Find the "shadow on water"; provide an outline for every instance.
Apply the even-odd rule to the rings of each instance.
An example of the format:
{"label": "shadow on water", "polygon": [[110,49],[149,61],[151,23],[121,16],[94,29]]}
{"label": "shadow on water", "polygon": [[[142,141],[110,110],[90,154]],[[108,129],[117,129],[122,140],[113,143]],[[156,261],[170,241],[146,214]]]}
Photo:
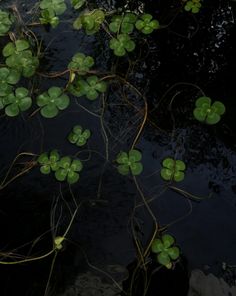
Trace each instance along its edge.
{"label": "shadow on water", "polygon": [[[168,231],[175,236],[183,255],[175,270],[156,270],[155,259],[151,260],[148,266],[148,275],[153,275],[148,295],[170,295],[180,290],[183,296],[187,294],[189,272],[196,267],[220,274],[222,262],[235,265],[236,230],[234,226],[236,209],[236,182],[235,77],[232,73],[235,66],[235,4],[231,1],[207,1],[198,16],[181,11],[179,1],[146,1],[145,11],[150,12],[166,27],[138,41],[138,47],[130,61],[121,58],[116,70],[123,77],[129,68],[126,78],[139,89],[146,98],[149,106],[148,121],[137,147],[143,152],[144,172],[139,179],[143,192],[151,201],[150,205],[160,224],[169,227]],[[108,274],[128,291],[130,276],[136,261],[136,253],[130,225],[134,207],[141,202],[132,179],[121,177],[114,168],[114,163],[106,161],[106,146],[101,129],[100,118],[89,114],[85,108],[97,113],[103,101],[89,102],[82,98],[77,101],[73,100],[69,108],[52,121],[44,119],[37,114],[31,118],[27,115],[14,119],[1,117],[0,135],[1,139],[0,159],[2,176],[18,152],[30,151],[36,154],[57,148],[62,155],[74,155],[78,150],[65,140],[72,127],[78,123],[91,129],[93,133],[88,149],[96,150],[91,155],[86,151],[81,154],[85,167],[78,185],[74,185],[71,189],[81,206],[63,250],[57,258],[51,282],[52,295],[61,295],[116,295],[120,292],[111,283]],[[0,225],[1,237],[0,248],[1,252],[22,246],[19,253],[26,255],[30,253],[28,246],[23,246],[27,242],[32,242],[43,233],[46,233],[33,249],[34,254],[46,252],[52,247],[52,213],[54,213],[54,224],[57,233],[63,232],[68,224],[74,201],[69,188],[64,184],[59,186],[53,177],[42,176],[36,167],[31,172],[14,182],[1,192]],[[86,36],[83,32],[72,30],[72,21],[77,14],[69,8],[57,29],[34,28],[34,32],[43,39],[44,54],[42,70],[47,72],[65,69],[74,53],[80,51],[96,58],[96,68],[103,73],[116,64],[107,45],[107,38],[104,32],[96,36]],[[141,121],[140,113],[124,104],[125,95],[141,109],[143,103],[138,94],[114,82],[110,85],[108,93],[109,102],[105,109],[104,120],[109,142],[109,159],[113,160],[119,151],[130,147]],[[40,261],[17,266],[0,266],[2,276],[1,296],[13,295],[17,289],[19,295],[43,295],[47,281],[52,257]],[[185,161],[187,168],[185,180],[177,187],[197,196],[204,197],[201,202],[193,201],[173,190],[162,190],[165,186],[159,175],[162,160],[169,155]],[[191,114],[196,99],[203,92],[212,99],[224,102],[227,111],[220,124],[208,127],[197,123]],[[143,244],[149,239],[152,232],[152,220],[141,205],[135,212],[136,230]],[[30,1],[23,5],[20,0],[16,4],[29,23],[31,10],[36,1]],[[117,0],[96,1],[99,6],[109,9],[117,7]],[[145,1],[129,1],[128,9],[142,11]],[[37,86],[41,89],[46,89],[53,84],[49,79],[38,79]],[[65,86],[67,76],[53,80],[54,85]],[[137,279],[136,296],[142,288],[142,271]]]}

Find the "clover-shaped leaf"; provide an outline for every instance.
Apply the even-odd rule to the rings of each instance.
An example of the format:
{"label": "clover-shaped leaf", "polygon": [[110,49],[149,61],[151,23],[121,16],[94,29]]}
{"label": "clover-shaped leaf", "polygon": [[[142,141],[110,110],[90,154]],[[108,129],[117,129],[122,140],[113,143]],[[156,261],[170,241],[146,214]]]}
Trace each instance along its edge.
{"label": "clover-shaped leaf", "polygon": [[74,28],[78,30],[82,28],[84,29],[87,35],[91,35],[95,33],[99,30],[101,25],[105,19],[105,15],[103,11],[99,9],[95,9],[95,10],[87,12],[85,12],[82,14],[74,21],[73,26]]}
{"label": "clover-shaped leaf", "polygon": [[115,52],[113,53],[117,56],[123,56],[127,53],[125,52],[130,52],[134,50],[135,48],[135,44],[133,40],[131,40],[130,36],[127,34],[120,34],[116,37],[118,38],[112,38],[110,41],[110,48]]}
{"label": "clover-shaped leaf", "polygon": [[50,9],[51,10],[46,9],[41,11],[41,17],[39,19],[41,24],[44,25],[50,24],[54,29],[59,23],[59,19],[56,15],[54,11]]}
{"label": "clover-shaped leaf", "polygon": [[27,110],[31,107],[32,103],[32,101],[31,97],[28,96],[29,92],[26,88],[20,87],[16,89],[15,92],[12,92],[4,97],[0,98],[2,102],[1,104],[0,102],[0,109],[4,108],[5,106],[5,113],[7,116],[14,117],[18,115],[19,115],[19,113]]}
{"label": "clover-shaped leaf", "polygon": [[153,32],[154,30],[159,28],[160,26],[159,22],[157,20],[153,20],[153,19],[152,15],[148,14],[143,14],[140,18],[136,23],[135,25],[137,29],[141,31],[141,32],[145,34],[149,34]]}
{"label": "clover-shaped leaf", "polygon": [[75,125],[77,126],[74,126],[72,131],[71,132],[68,137],[68,140],[73,144],[75,144],[80,147],[86,144],[87,140],[90,138],[91,134],[90,130],[88,129],[83,130],[81,126],[79,125]]}
{"label": "clover-shaped leaf", "polygon": [[178,259],[180,254],[180,251],[178,247],[174,246],[173,246],[175,241],[173,237],[174,236],[168,235],[170,234],[165,234],[159,239],[155,239],[153,240],[151,248],[152,252],[157,254],[157,260],[160,264],[165,266],[168,269],[172,267],[172,261]]}
{"label": "clover-shaped leaf", "polygon": [[56,171],[59,167],[59,161],[60,157],[58,152],[56,151],[58,150],[52,150],[49,154],[47,153],[42,153],[38,158],[38,160],[37,160],[40,165],[40,170],[42,174],[48,174],[52,171]]}
{"label": "clover-shaped leaf", "polygon": [[122,16],[118,15],[113,16],[111,20],[111,22],[109,26],[110,31],[114,32],[112,33],[116,33],[120,32],[125,34],[129,34],[133,32],[135,21],[136,23],[137,16],[132,13],[126,13],[126,14]]}
{"label": "clover-shaped leaf", "polygon": [[77,53],[72,57],[72,61],[69,63],[68,68],[73,71],[78,71],[76,72],[80,75],[85,75],[94,64],[94,59],[90,56],[86,56],[82,53]]}
{"label": "clover-shaped leaf", "polygon": [[0,9],[0,36],[4,36],[9,31],[11,27],[14,22],[14,17],[9,13]]}
{"label": "clover-shaped leaf", "polygon": [[54,243],[54,248],[58,251],[62,249],[63,247],[63,245],[62,244],[65,239],[65,237],[57,236],[56,238],[55,236]]}
{"label": "clover-shaped leaf", "polygon": [[187,1],[184,7],[185,10],[187,11],[191,11],[193,13],[197,13],[199,12],[202,5],[201,2],[201,0],[190,0],[192,1]]}
{"label": "clover-shaped leaf", "polygon": [[12,86],[16,84],[20,79],[20,74],[17,70],[11,69],[9,69],[5,67],[1,68],[0,69],[0,97],[6,96],[7,94],[11,93],[12,89]]}
{"label": "clover-shaped leaf", "polygon": [[163,167],[161,170],[161,176],[164,180],[168,181],[173,180],[177,182],[179,182],[183,180],[185,175],[184,172],[186,168],[185,164],[183,161],[179,160],[175,160],[171,158],[165,158],[162,163]]}
{"label": "clover-shaped leaf", "polygon": [[103,93],[105,92],[107,88],[107,84],[103,81],[99,80],[99,79],[97,76],[93,75],[84,80],[79,77],[79,79],[68,87],[68,90],[75,96],[80,97],[85,95],[89,100],[95,100],[99,95],[99,93]]}
{"label": "clover-shaped leaf", "polygon": [[214,124],[218,123],[220,121],[221,117],[225,112],[225,107],[223,103],[219,101],[215,101],[212,105],[211,103],[211,99],[208,97],[201,97],[196,100],[195,104],[196,108],[194,109],[193,114],[196,119],[201,122],[204,122],[211,125]]}
{"label": "clover-shaped leaf", "polygon": [[80,9],[86,2],[86,0],[71,0],[71,3],[75,10],[76,9]]}
{"label": "clover-shaped leaf", "polygon": [[131,172],[132,175],[137,176],[135,175],[140,175],[143,170],[143,166],[141,162],[140,162],[142,158],[142,153],[137,150],[133,149],[128,152],[120,152],[117,157],[115,161],[119,164],[117,168],[118,168],[118,172],[123,175],[127,175]]}
{"label": "clover-shaped leaf", "polygon": [[66,181],[70,184],[73,184],[77,182],[79,179],[79,173],[82,169],[83,167],[81,161],[77,159],[72,160],[70,157],[66,156],[67,157],[62,157],[59,162],[59,169],[56,170],[55,175],[56,179],[59,181],[63,181],[68,180]]}
{"label": "clover-shaped leaf", "polygon": [[64,13],[67,7],[64,0],[41,0],[41,1],[39,5],[40,9],[43,10],[53,11],[55,15],[60,15]]}
{"label": "clover-shaped leaf", "polygon": [[70,100],[68,96],[64,94],[61,88],[57,87],[51,87],[45,92],[37,97],[37,105],[41,108],[40,112],[43,117],[48,118],[52,118],[56,116],[59,112],[59,110],[63,110],[67,108],[69,106]]}

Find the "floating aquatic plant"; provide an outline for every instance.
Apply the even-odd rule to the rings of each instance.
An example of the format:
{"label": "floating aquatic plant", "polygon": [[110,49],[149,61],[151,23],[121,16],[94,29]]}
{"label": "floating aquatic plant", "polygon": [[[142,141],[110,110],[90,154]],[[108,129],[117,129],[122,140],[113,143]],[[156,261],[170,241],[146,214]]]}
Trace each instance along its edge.
{"label": "floating aquatic plant", "polygon": [[129,34],[133,32],[135,23],[137,18],[135,14],[131,13],[127,13],[123,15],[116,15],[112,17],[111,22],[109,25],[109,29],[114,33],[118,33],[118,32],[126,34]]}
{"label": "floating aquatic plant", "polygon": [[71,0],[71,3],[75,10],[76,9],[80,9],[86,2],[86,0]]}
{"label": "floating aquatic plant", "polygon": [[54,11],[52,10],[48,10],[46,9],[41,11],[41,17],[39,19],[41,24],[44,25],[50,24],[54,29],[59,23],[59,17],[55,15]]}
{"label": "floating aquatic plant", "polygon": [[117,56],[123,56],[127,53],[125,52],[132,52],[135,48],[135,43],[130,37],[128,34],[119,34],[116,38],[112,38],[110,41],[110,48],[115,52],[113,53]]}
{"label": "floating aquatic plant", "polygon": [[207,97],[204,96],[197,99],[195,103],[196,108],[194,109],[193,114],[196,119],[201,122],[204,122],[211,125],[218,123],[220,121],[221,117],[225,112],[225,107],[223,103],[219,101],[215,101],[212,105],[211,102],[211,98]]}
{"label": "floating aquatic plant", "polygon": [[38,158],[38,160],[37,160],[40,165],[40,170],[42,174],[49,174],[52,170],[53,172],[56,171],[59,167],[59,161],[60,157],[58,152],[56,151],[58,150],[53,150],[49,153],[46,152],[41,154]]}
{"label": "floating aquatic plant", "polygon": [[70,101],[69,97],[65,94],[63,92],[61,88],[57,87],[51,87],[45,92],[37,97],[37,104],[40,108],[41,106],[40,112],[42,116],[48,118],[52,118],[56,116],[59,112],[61,110],[62,110],[66,109],[69,105]]}
{"label": "floating aquatic plant", "polygon": [[83,130],[81,126],[79,125],[75,125],[77,126],[74,126],[71,132],[68,137],[68,140],[73,144],[75,144],[80,147],[86,144],[87,140],[90,138],[91,134],[90,130],[88,129]]}
{"label": "floating aquatic plant", "polygon": [[177,182],[179,182],[183,180],[185,175],[184,172],[186,168],[185,164],[183,161],[179,160],[175,160],[171,158],[167,158],[163,160],[162,164],[163,168],[161,170],[161,176],[164,180],[168,181],[173,180]]}
{"label": "floating aquatic plant", "polygon": [[141,31],[141,32],[145,34],[149,34],[153,32],[154,30],[159,28],[160,26],[158,21],[153,19],[153,16],[150,14],[143,14],[140,18],[136,23],[135,25],[137,29]]}
{"label": "floating aquatic plant", "polygon": [[141,174],[141,173],[143,170],[143,166],[141,162],[140,162],[142,158],[142,153],[137,150],[133,149],[128,152],[120,152],[117,157],[115,161],[119,164],[117,168],[118,168],[119,173],[123,175],[128,175],[131,171],[131,174],[135,176]]}
{"label": "floating aquatic plant", "polygon": [[179,248],[175,246],[173,246],[175,242],[174,237],[168,234],[164,234],[160,239],[154,239],[154,240],[151,247],[152,251],[152,252],[157,254],[157,261],[162,265],[169,269],[171,268],[173,264],[172,261],[173,261],[179,258],[180,252]]}
{"label": "floating aquatic plant", "polygon": [[10,29],[12,25],[14,22],[14,17],[9,13],[5,11],[0,9],[0,36],[3,36],[7,34]]}
{"label": "floating aquatic plant", "polygon": [[62,157],[59,162],[59,167],[56,171],[55,174],[56,179],[59,181],[64,181],[66,180],[69,184],[73,184],[77,182],[79,179],[79,173],[82,169],[83,167],[81,161],[77,159],[72,160],[69,156],[64,156],[66,157]]}
{"label": "floating aquatic plant", "polygon": [[60,15],[64,13],[67,7],[65,1],[63,0],[41,0],[39,6],[41,10],[46,10],[50,12],[54,13],[54,15]]}
{"label": "floating aquatic plant", "polygon": [[189,0],[191,1],[187,1],[184,7],[185,10],[187,11],[191,11],[193,13],[197,13],[199,12],[202,5],[201,2],[201,0]]}
{"label": "floating aquatic plant", "polygon": [[8,69],[10,68],[2,67],[4,68],[0,68],[0,97],[6,96],[7,94],[11,93],[13,85],[15,85],[20,79],[20,74],[17,70],[13,69]]}
{"label": "floating aquatic plant", "polygon": [[72,61],[68,64],[68,68],[73,71],[75,71],[80,75],[85,75],[90,69],[94,64],[94,59],[90,56],[86,56],[82,53],[77,53],[72,57]]}

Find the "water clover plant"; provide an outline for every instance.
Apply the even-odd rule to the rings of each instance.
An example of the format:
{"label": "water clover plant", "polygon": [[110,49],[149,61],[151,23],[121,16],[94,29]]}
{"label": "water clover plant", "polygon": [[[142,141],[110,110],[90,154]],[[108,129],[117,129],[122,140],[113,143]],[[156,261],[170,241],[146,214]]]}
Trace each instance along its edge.
{"label": "water clover plant", "polygon": [[59,152],[58,154],[57,150],[53,150],[49,153],[45,152],[40,155],[37,160],[40,165],[40,170],[42,174],[49,174],[52,170],[53,172],[55,171],[59,168],[59,164],[58,164],[60,159]]}
{"label": "water clover plant", "polygon": [[175,160],[171,158],[167,158],[163,160],[162,164],[163,168],[161,170],[161,176],[164,180],[168,181],[173,180],[177,182],[179,182],[183,180],[185,175],[184,172],[186,168],[185,164],[183,161],[179,160]]}
{"label": "water clover plant", "polygon": [[82,79],[79,77],[77,81],[70,85],[68,89],[73,95],[78,97],[82,96],[86,96],[88,100],[95,100],[99,95],[99,93],[103,93],[105,92],[107,88],[107,84],[103,81],[100,80],[97,76],[93,75],[94,76],[89,76],[86,80]]}
{"label": "water clover plant", "polygon": [[86,2],[86,0],[71,0],[71,3],[75,10],[76,9],[80,9]]}
{"label": "water clover plant", "polygon": [[19,115],[19,113],[27,110],[31,107],[32,103],[32,101],[31,97],[28,96],[29,92],[26,88],[22,87],[19,87],[13,92],[9,94],[5,97],[1,98],[0,99],[2,101],[0,104],[0,109],[5,107],[5,114],[8,116],[13,117]]}
{"label": "water clover plant", "polygon": [[48,89],[48,90],[37,97],[37,105],[41,108],[40,112],[42,116],[48,118],[52,118],[56,116],[59,112],[59,110],[63,110],[67,108],[69,106],[70,100],[68,96],[64,94],[61,88],[59,87],[52,87]]}
{"label": "water clover plant", "polygon": [[140,30],[141,32],[145,34],[149,34],[153,32],[154,30],[159,28],[160,26],[159,22],[156,20],[154,20],[152,15],[150,14],[143,14],[137,22],[135,23],[136,29]]}
{"label": "water clover plant", "polygon": [[88,139],[90,138],[91,134],[90,130],[88,129],[83,130],[81,126],[79,125],[75,125],[77,126],[74,126],[71,132],[68,137],[68,140],[73,144],[75,144],[80,147],[81,146],[85,145]]}
{"label": "water clover plant", "polygon": [[83,167],[81,161],[77,159],[72,160],[69,156],[64,156],[66,157],[62,157],[59,162],[59,168],[56,170],[55,175],[56,179],[59,181],[63,181],[68,180],[66,181],[70,184],[72,184],[76,183],[79,179],[79,173],[82,169]]}
{"label": "water clover plant", "polygon": [[82,53],[77,53],[72,57],[72,61],[68,64],[68,68],[73,71],[75,71],[76,70],[79,75],[85,75],[94,64],[94,59],[90,56],[86,56]]}
{"label": "water clover plant", "polygon": [[111,22],[109,25],[109,29],[114,33],[118,33],[119,32],[127,34],[129,34],[133,32],[134,26],[135,23],[137,18],[135,14],[131,13],[126,13],[124,16],[116,15],[112,17]]}
{"label": "water clover plant", "polygon": [[14,17],[9,13],[0,9],[0,36],[4,36],[9,31],[11,27],[14,22]]}
{"label": "water clover plant", "polygon": [[142,153],[137,150],[133,149],[128,152],[120,152],[117,157],[115,161],[119,164],[117,168],[118,168],[118,172],[123,175],[127,175],[131,172],[132,175],[135,176],[141,174],[141,173],[143,170],[143,166],[141,162],[140,162],[142,158]]}
{"label": "water clover plant", "polygon": [[54,12],[55,11],[45,9],[41,11],[41,17],[39,19],[41,24],[44,25],[50,24],[54,29],[59,23],[59,17],[56,16]]}
{"label": "water clover plant", "polygon": [[152,244],[151,249],[153,253],[157,254],[157,261],[162,265],[169,269],[172,267],[172,261],[178,259],[180,254],[180,251],[178,247],[174,246],[173,246],[175,242],[174,237],[168,234],[164,234],[160,239],[154,239],[153,243]]}
{"label": "water clover plant", "polygon": [[99,31],[101,25],[104,21],[105,19],[105,15],[103,11],[99,9],[95,9],[95,10],[87,12],[87,11],[82,14],[74,21],[73,26],[74,28],[78,30],[82,28],[84,29],[87,35],[91,35]]}
{"label": "water clover plant", "polygon": [[202,5],[201,2],[201,0],[190,0],[192,1],[187,1],[184,7],[185,10],[187,11],[191,11],[193,13],[197,13],[199,12]]}
{"label": "water clover plant", "polygon": [[211,98],[207,97],[201,97],[196,100],[195,104],[196,108],[194,109],[193,114],[196,119],[201,122],[204,122],[211,125],[214,124],[218,123],[220,121],[221,117],[225,112],[225,107],[223,103],[219,101],[215,101],[212,105],[211,102]]}
{"label": "water clover plant", "polygon": [[41,10],[46,10],[51,12],[55,14],[53,15],[60,15],[64,13],[67,7],[65,1],[63,0],[41,0],[39,6]]}
{"label": "water clover plant", "polygon": [[113,53],[117,56],[123,56],[127,53],[125,52],[131,52],[135,49],[135,45],[134,40],[133,42],[128,34],[120,34],[116,37],[118,38],[112,38],[110,41],[110,48],[115,52]]}
{"label": "water clover plant", "polygon": [[31,77],[35,72],[39,64],[39,61],[37,57],[33,56],[32,52],[30,49],[30,45],[28,41],[23,39],[19,39],[21,40],[17,40],[14,42],[10,42],[4,47],[2,52],[4,57],[6,57],[6,63],[8,67],[18,70],[25,77]]}
{"label": "water clover plant", "polygon": [[9,69],[5,67],[1,68],[0,69],[0,97],[5,96],[11,92],[12,90],[12,86],[16,84],[20,79],[20,74],[17,70],[11,69]]}

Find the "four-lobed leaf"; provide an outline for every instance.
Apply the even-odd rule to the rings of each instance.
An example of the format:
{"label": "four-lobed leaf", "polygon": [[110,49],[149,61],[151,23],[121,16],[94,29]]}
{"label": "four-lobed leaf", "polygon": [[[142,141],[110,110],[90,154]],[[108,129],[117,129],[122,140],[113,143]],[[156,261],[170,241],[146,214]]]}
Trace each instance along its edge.
{"label": "four-lobed leaf", "polygon": [[110,48],[113,50],[115,55],[118,56],[123,56],[127,53],[125,52],[132,52],[135,48],[135,44],[133,40],[131,40],[130,36],[127,34],[119,34],[116,38],[112,38],[110,41]]}
{"label": "four-lobed leaf", "polygon": [[120,152],[117,157],[115,161],[119,164],[117,168],[119,173],[123,175],[128,175],[131,171],[131,173],[133,176],[140,175],[143,170],[143,166],[141,162],[142,156],[141,152],[137,150],[133,149],[128,152]]}
{"label": "four-lobed leaf", "polygon": [[65,109],[69,106],[70,100],[68,96],[64,94],[62,89],[59,87],[52,87],[48,89],[48,90],[37,97],[37,104],[40,108],[41,106],[40,112],[43,117],[48,118],[52,118],[56,116],[59,112],[60,110],[64,110]]}
{"label": "four-lobed leaf", "polygon": [[69,142],[73,144],[75,144],[80,147],[86,144],[87,140],[90,138],[91,134],[90,130],[88,129],[83,130],[83,128],[79,125],[75,125],[77,126],[74,126],[71,132],[68,137]]}
{"label": "four-lobed leaf", "polygon": [[202,5],[201,2],[201,0],[189,0],[191,1],[187,1],[184,7],[185,10],[187,11],[191,11],[193,13],[197,13],[199,12]]}
{"label": "four-lobed leaf", "polygon": [[8,33],[11,27],[14,22],[14,18],[11,14],[6,11],[4,11],[0,9],[0,36],[3,36],[7,34],[5,33]]}
{"label": "four-lobed leaf", "polygon": [[0,109],[4,108],[5,106],[5,114],[8,116],[13,117],[17,116],[21,112],[28,110],[31,106],[32,104],[32,100],[30,96],[29,98],[29,92],[26,88],[22,87],[18,87],[20,88],[16,88],[15,92],[11,92],[11,93],[4,97],[0,98]]}
{"label": "four-lobed leaf", "polygon": [[49,154],[46,152],[41,154],[38,158],[38,160],[37,160],[40,165],[40,170],[42,174],[49,174],[52,170],[53,172],[56,171],[59,167],[59,163],[60,157],[58,152],[56,151],[58,150],[52,150]]}
{"label": "four-lobed leaf", "polygon": [[99,93],[103,93],[105,92],[107,88],[107,84],[103,81],[100,80],[97,76],[93,75],[94,76],[89,76],[86,80],[82,79],[79,77],[77,81],[70,85],[68,89],[73,95],[78,97],[85,96],[90,100],[95,100],[99,95]]}
{"label": "four-lobed leaf", "polygon": [[179,160],[175,160],[171,158],[167,158],[163,160],[162,164],[163,168],[161,170],[161,176],[164,180],[169,181],[173,180],[177,182],[179,182],[183,180],[185,175],[184,172],[186,169],[185,163],[183,161]]}
{"label": "four-lobed leaf", "polygon": [[215,101],[212,105],[211,102],[211,98],[207,97],[204,96],[197,99],[195,103],[196,108],[194,109],[193,114],[196,119],[201,122],[204,122],[210,125],[216,124],[220,121],[221,117],[225,112],[225,107],[223,103],[219,101]]}
{"label": "four-lobed leaf", "polygon": [[111,22],[109,25],[109,29],[114,33],[118,33],[118,32],[126,34],[129,34],[133,32],[135,23],[137,18],[135,14],[131,13],[127,13],[123,15],[116,15],[112,17]]}
{"label": "four-lobed leaf", "polygon": [[83,167],[81,161],[77,159],[72,160],[69,156],[64,156],[66,157],[62,157],[59,162],[59,168],[56,170],[55,175],[56,179],[59,181],[66,181],[70,184],[72,184],[76,183],[79,179],[79,173],[82,169]]}
{"label": "four-lobed leaf", "polygon": [[151,14],[143,14],[140,18],[136,23],[135,25],[137,30],[139,30],[143,33],[145,34],[149,34],[153,32],[154,30],[159,28],[160,26],[159,22],[157,20],[153,20],[153,18]]}
{"label": "four-lobed leaf", "polygon": [[48,10],[46,9],[41,11],[41,17],[39,19],[41,24],[43,25],[47,25],[50,24],[54,29],[59,23],[59,17],[57,16],[56,15],[54,11],[52,10]]}
{"label": "four-lobed leaf", "polygon": [[0,68],[0,97],[2,97],[8,95],[12,90],[12,86],[19,82],[20,78],[20,74],[17,70],[13,69],[8,69],[10,68],[2,67],[4,68]]}
{"label": "four-lobed leaf", "polygon": [[175,246],[173,246],[175,242],[174,237],[168,234],[164,234],[160,239],[154,239],[151,246],[151,249],[153,253],[157,254],[157,261],[162,265],[169,269],[172,267],[172,261],[173,261],[179,258],[180,252],[179,248]]}
{"label": "four-lobed leaf", "polygon": [[72,57],[72,61],[68,64],[68,69],[73,70],[71,71],[75,71],[80,75],[85,75],[90,69],[94,64],[94,60],[91,56],[87,56],[82,53],[77,53]]}
{"label": "four-lobed leaf", "polygon": [[60,15],[64,13],[67,7],[65,1],[63,0],[41,0],[39,6],[41,10],[46,10],[50,11],[56,15]]}

